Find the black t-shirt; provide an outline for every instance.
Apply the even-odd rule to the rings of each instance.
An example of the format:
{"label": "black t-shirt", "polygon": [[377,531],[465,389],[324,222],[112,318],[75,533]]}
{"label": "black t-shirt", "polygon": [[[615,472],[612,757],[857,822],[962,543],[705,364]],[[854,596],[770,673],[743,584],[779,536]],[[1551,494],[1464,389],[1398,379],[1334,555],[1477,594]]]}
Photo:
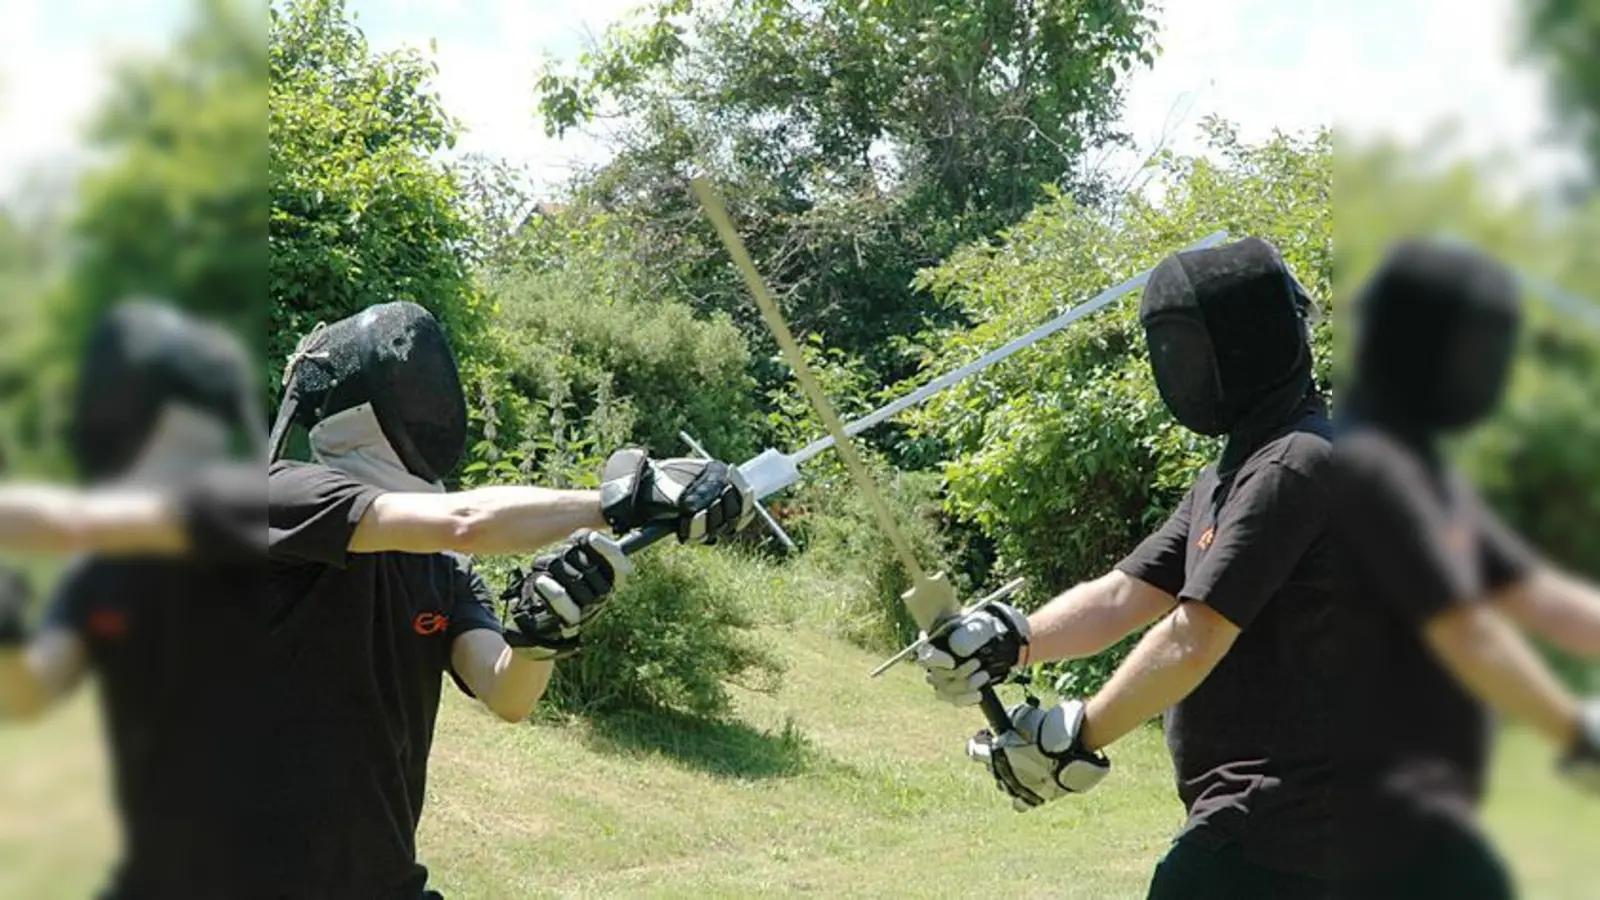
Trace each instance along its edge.
{"label": "black t-shirt", "polygon": [[428,873],[416,862],[415,833],[423,810],[427,764],[443,682],[455,637],[474,629],[499,630],[489,590],[466,558],[452,554],[348,553],[352,532],[380,492],[327,467],[282,461],[269,470],[271,638],[274,656],[282,666],[281,700],[270,713],[284,730],[278,799],[268,814],[280,834],[277,848],[298,898],[420,897]]}
{"label": "black t-shirt", "polygon": [[1336,457],[1336,536],[1342,563],[1337,591],[1348,656],[1343,662],[1343,726],[1340,736],[1342,806],[1339,834],[1346,869],[1382,868],[1415,851],[1441,829],[1471,828],[1484,787],[1491,730],[1490,713],[1438,662],[1425,641],[1423,628],[1432,617],[1462,604],[1473,603],[1528,576],[1537,562],[1535,555],[1498,522],[1472,490],[1455,473],[1433,464],[1402,442],[1370,429],[1340,435]]}
{"label": "black t-shirt", "polygon": [[1327,527],[1327,477],[1332,453],[1325,418],[1316,413],[1255,451],[1229,479],[1208,467],[1164,526],[1117,566],[1120,570],[1189,603],[1205,603],[1242,630],[1233,646],[1202,684],[1166,714],[1166,736],[1188,818],[1180,838],[1213,849],[1237,843],[1246,859],[1260,866],[1317,875],[1327,874],[1332,759],[1329,750],[1332,636],[1329,626],[1332,603],[1332,559]]}
{"label": "black t-shirt", "polygon": [[53,590],[42,627],[69,630],[82,641],[91,670],[96,674],[111,763],[114,797],[125,835],[124,856],[107,895],[119,898],[245,896],[239,889],[270,869],[251,849],[260,838],[253,823],[233,813],[251,789],[251,770],[260,764],[256,710],[265,698],[265,607],[260,590],[265,577],[265,480],[258,464],[242,468],[219,466],[194,473],[176,487],[194,551],[186,558],[86,557],[71,564]]}

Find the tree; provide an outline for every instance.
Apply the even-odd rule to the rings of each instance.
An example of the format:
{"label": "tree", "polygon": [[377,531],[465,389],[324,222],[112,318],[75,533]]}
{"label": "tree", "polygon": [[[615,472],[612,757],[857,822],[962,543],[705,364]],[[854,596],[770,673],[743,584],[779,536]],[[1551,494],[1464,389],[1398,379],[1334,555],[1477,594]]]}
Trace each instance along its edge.
{"label": "tree", "polygon": [[1586,149],[1596,172],[1600,174],[1600,5],[1588,0],[1524,0],[1522,5],[1523,25],[1523,49],[1526,55],[1540,61],[1550,72],[1556,109],[1565,116],[1567,128]]}
{"label": "tree", "polygon": [[[127,57],[114,67],[111,92],[92,118],[86,139],[105,161],[79,177],[64,235],[68,249],[65,278],[46,287],[33,283],[43,294],[28,314],[36,327],[19,336],[7,328],[6,341],[27,381],[7,406],[12,425],[59,467],[66,392],[87,331],[109,305],[132,295],[158,296],[231,326],[247,346],[259,352],[266,326],[265,274],[267,269],[265,127],[266,65],[261,23],[253,19],[250,5],[231,0],[203,0],[173,45],[161,54]],[[36,255],[48,248],[38,244],[29,251]]]}
{"label": "tree", "polygon": [[340,0],[284,0],[270,8],[270,84],[266,172],[270,179],[268,372],[276,395],[276,374],[298,338],[320,321],[335,321],[376,303],[404,300],[429,308],[449,332],[470,390],[489,390],[496,344],[488,334],[488,313],[467,266],[476,231],[463,206],[455,173],[434,155],[453,145],[458,129],[430,84],[437,68],[414,49],[374,54]]}
{"label": "tree", "polygon": [[92,146],[112,154],[111,164],[87,174],[78,185],[79,213],[71,227],[76,247],[70,301],[79,310],[95,311],[131,293],[152,294],[234,325],[241,335],[262,335],[265,329],[266,211],[265,48],[250,6],[233,0],[207,0],[196,5],[196,16],[166,55],[131,59],[116,68],[113,92],[95,116],[89,135]]}
{"label": "tree", "polygon": [[[775,282],[793,325],[867,361],[874,371],[891,381],[906,373],[910,358],[900,341],[948,311],[909,286],[917,270],[1027,214],[1050,184],[1062,183],[1087,200],[1098,186],[1080,167],[1084,151],[1114,140],[1122,77],[1153,58],[1153,24],[1141,0],[1049,0],[1020,4],[1006,0],[865,0],[859,3],[740,0],[714,4],[661,0],[634,23],[612,28],[571,74],[546,70],[539,84],[546,128],[556,134],[603,116],[622,120],[616,156],[583,184],[579,199],[632,218],[643,264],[700,308],[730,313],[759,348],[771,345],[686,185],[691,169],[716,176],[764,274]],[[768,388],[785,376],[762,357],[761,382]]]}

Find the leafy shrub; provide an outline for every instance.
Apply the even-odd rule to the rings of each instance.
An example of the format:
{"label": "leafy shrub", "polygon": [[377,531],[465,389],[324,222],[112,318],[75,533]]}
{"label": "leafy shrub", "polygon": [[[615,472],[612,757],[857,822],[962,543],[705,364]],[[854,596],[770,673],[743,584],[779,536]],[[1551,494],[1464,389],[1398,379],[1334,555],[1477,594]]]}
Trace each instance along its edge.
{"label": "leafy shrub", "polygon": [[[895,648],[915,638],[918,630],[900,596],[911,587],[910,578],[871,505],[856,484],[837,449],[830,449],[806,463],[803,480],[783,507],[788,530],[805,552],[791,566],[802,581],[814,575],[818,583],[801,613],[869,650]],[[941,478],[933,471],[897,471],[876,439],[893,426],[886,423],[852,441],[890,510],[897,529],[906,537],[919,563],[930,574],[944,570],[962,596],[972,581],[944,527]],[[825,348],[813,335],[801,348],[810,369],[841,419],[853,419],[888,401],[892,391],[877,388],[868,363],[836,348]],[[779,447],[794,451],[826,433],[825,427],[793,378],[771,393],[770,431]]]}
{"label": "leafy shrub", "polygon": [[558,664],[545,701],[558,711],[587,714],[663,709],[700,717],[718,717],[730,711],[729,683],[765,691],[775,689],[782,672],[781,661],[753,632],[757,619],[750,604],[764,593],[757,586],[768,571],[736,552],[660,545],[635,558],[638,567],[633,577],[618,589],[606,612],[586,633],[584,651]]}
{"label": "leafy shrub", "polygon": [[[559,429],[603,415],[610,434],[592,436],[637,442],[659,453],[686,453],[677,432],[687,430],[720,458],[741,460],[754,453],[763,423],[757,415],[747,347],[741,334],[725,317],[700,318],[665,287],[626,265],[627,238],[605,217],[576,218],[540,227],[557,232],[542,249],[560,265],[541,263],[491,275],[485,280],[500,312],[498,323],[505,347],[505,374],[514,392],[540,406],[526,423],[524,451],[547,456],[553,448],[537,446],[539,440],[560,441]],[[603,454],[614,446],[597,446],[593,452]]]}
{"label": "leafy shrub", "polygon": [[1535,308],[1522,358],[1502,410],[1462,445],[1460,459],[1509,525],[1553,558],[1592,577],[1600,575],[1595,559],[1600,558],[1600,458],[1593,450],[1600,442],[1600,416],[1595,413],[1594,399],[1600,392],[1600,338]]}

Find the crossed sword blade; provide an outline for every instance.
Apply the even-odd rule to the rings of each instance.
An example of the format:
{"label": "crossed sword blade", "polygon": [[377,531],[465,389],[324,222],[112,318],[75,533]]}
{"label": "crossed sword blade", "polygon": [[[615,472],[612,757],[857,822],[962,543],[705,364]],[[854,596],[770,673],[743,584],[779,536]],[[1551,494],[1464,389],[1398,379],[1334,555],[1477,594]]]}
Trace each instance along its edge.
{"label": "crossed sword blade", "polygon": [[[901,597],[920,630],[930,634],[961,615],[962,609],[951,584],[942,572],[929,575],[918,561],[833,406],[807,364],[799,346],[733,226],[721,198],[707,179],[698,176],[691,182],[694,191],[721,238],[807,398],[827,429],[855,484],[874,511],[883,532],[890,541],[914,586]],[[1009,715],[991,687],[982,691],[981,708],[996,736],[1012,730]]]}

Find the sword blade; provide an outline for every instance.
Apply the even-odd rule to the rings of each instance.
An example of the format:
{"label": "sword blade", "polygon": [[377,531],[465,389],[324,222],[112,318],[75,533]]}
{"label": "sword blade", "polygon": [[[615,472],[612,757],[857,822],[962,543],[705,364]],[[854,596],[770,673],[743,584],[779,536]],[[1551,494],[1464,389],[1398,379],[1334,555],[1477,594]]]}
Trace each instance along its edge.
{"label": "sword blade", "polygon": [[[1147,282],[1153,270],[1148,270],[1110,288],[1039,327],[924,385],[904,396],[845,425],[844,429],[847,434],[854,436],[922,402],[963,380],[1066,328],[1080,320],[1112,304],[1127,294],[1142,288]],[[793,454],[796,464],[802,464],[833,446],[834,438],[831,434],[820,438]],[[1178,252],[1184,252],[1210,247],[1226,239],[1229,232],[1217,231]]]}

